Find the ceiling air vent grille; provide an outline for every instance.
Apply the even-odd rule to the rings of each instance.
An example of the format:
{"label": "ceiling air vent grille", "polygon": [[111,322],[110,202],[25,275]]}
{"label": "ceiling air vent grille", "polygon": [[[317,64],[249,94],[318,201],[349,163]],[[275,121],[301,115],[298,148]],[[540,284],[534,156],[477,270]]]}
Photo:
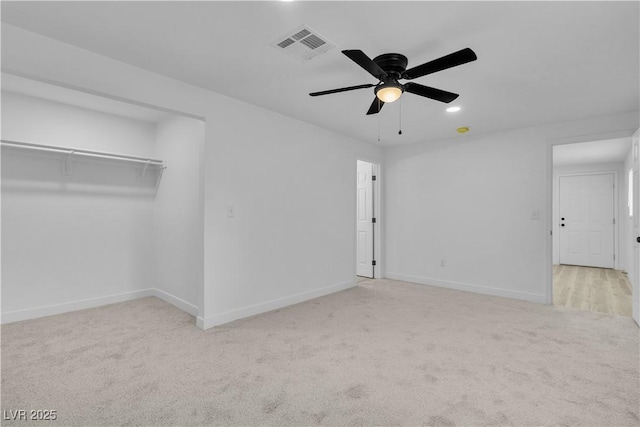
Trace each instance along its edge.
{"label": "ceiling air vent grille", "polygon": [[305,28],[290,37],[294,38],[293,39],[298,41],[307,36],[311,34],[311,32],[307,29]]}
{"label": "ceiling air vent grille", "polygon": [[302,60],[308,60],[335,47],[335,45],[322,36],[308,27],[302,26],[277,39],[272,45],[281,51]]}
{"label": "ceiling air vent grille", "polygon": [[316,49],[326,43],[325,41],[313,34],[299,41],[303,44],[311,49]]}
{"label": "ceiling air vent grille", "polygon": [[285,48],[290,45],[296,42],[290,38],[288,38],[277,44],[277,46],[281,48]]}

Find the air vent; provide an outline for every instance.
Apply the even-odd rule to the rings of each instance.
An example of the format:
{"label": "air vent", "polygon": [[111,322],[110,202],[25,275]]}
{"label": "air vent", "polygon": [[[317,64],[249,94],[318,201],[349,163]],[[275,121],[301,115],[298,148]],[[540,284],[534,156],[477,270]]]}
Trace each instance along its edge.
{"label": "air vent", "polygon": [[292,36],[293,39],[298,41],[307,36],[311,34],[311,33],[308,29],[304,28],[302,30],[293,35]]}
{"label": "air vent", "polygon": [[290,38],[288,38],[277,44],[277,46],[281,48],[285,48],[290,45],[296,42]]}
{"label": "air vent", "polygon": [[302,60],[308,60],[335,47],[335,45],[316,32],[305,26],[303,26],[290,32],[273,42],[272,46],[283,52]]}
{"label": "air vent", "polygon": [[316,49],[326,43],[326,42],[314,34],[313,34],[299,41],[306,46],[311,49]]}

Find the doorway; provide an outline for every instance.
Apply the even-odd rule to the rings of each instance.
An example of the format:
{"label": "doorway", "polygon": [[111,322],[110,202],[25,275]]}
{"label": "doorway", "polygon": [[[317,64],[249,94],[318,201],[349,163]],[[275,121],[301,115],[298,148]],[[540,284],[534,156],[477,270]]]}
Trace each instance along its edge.
{"label": "doorway", "polygon": [[632,231],[626,215],[627,194],[624,170],[630,160],[631,150],[631,137],[552,146],[553,172],[552,220],[552,254],[553,266],[551,302],[556,305],[586,310],[627,316],[631,316],[632,288],[627,273],[632,267],[631,248],[627,243],[629,235]]}
{"label": "doorway", "polygon": [[372,279],[376,277],[377,257],[379,242],[378,217],[378,175],[377,177],[378,165],[357,159],[356,165],[356,275],[360,278],[367,278]]}

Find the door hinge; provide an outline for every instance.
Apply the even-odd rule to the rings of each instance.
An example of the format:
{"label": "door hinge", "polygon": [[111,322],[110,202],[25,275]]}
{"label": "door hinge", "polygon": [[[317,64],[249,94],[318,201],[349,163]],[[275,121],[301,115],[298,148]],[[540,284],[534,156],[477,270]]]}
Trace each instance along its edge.
{"label": "door hinge", "polygon": [[376,266],[376,261],[374,260],[372,260],[372,266]]}
{"label": "door hinge", "polygon": [[372,181],[376,181],[377,179],[376,175],[372,175]]}
{"label": "door hinge", "polygon": [[376,223],[376,218],[372,218],[372,223]]}
{"label": "door hinge", "polygon": [[615,263],[615,254],[613,254],[613,259]]}
{"label": "door hinge", "polygon": [[613,223],[615,226],[616,222],[615,218],[613,218],[613,219]]}

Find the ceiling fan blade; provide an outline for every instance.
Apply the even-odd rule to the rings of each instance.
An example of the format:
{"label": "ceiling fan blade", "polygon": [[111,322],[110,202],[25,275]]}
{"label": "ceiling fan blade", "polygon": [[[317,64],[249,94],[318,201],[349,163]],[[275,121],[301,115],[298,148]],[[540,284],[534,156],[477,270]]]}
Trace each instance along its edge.
{"label": "ceiling fan blade", "polygon": [[329,94],[342,92],[366,88],[374,87],[376,85],[372,84],[362,84],[364,85],[360,85],[347,87],[335,89],[323,91],[310,93],[309,95],[312,96],[317,96]]}
{"label": "ceiling fan blade", "polygon": [[460,95],[453,93],[434,88],[411,82],[404,84],[403,86],[405,91],[411,93],[446,103],[449,103],[457,98]]}
{"label": "ceiling fan blade", "polygon": [[371,59],[363,52],[360,50],[343,50],[342,53],[348,57],[357,64],[379,80],[381,80],[388,75],[382,68]]}
{"label": "ceiling fan blade", "polygon": [[476,54],[469,47],[442,57],[407,70],[403,73],[402,78],[407,79],[412,79],[453,67],[461,65],[470,62],[475,61],[477,58]]}
{"label": "ceiling fan blade", "polygon": [[366,114],[367,115],[375,114],[379,113],[381,109],[385,103],[378,98],[376,96],[369,109]]}

